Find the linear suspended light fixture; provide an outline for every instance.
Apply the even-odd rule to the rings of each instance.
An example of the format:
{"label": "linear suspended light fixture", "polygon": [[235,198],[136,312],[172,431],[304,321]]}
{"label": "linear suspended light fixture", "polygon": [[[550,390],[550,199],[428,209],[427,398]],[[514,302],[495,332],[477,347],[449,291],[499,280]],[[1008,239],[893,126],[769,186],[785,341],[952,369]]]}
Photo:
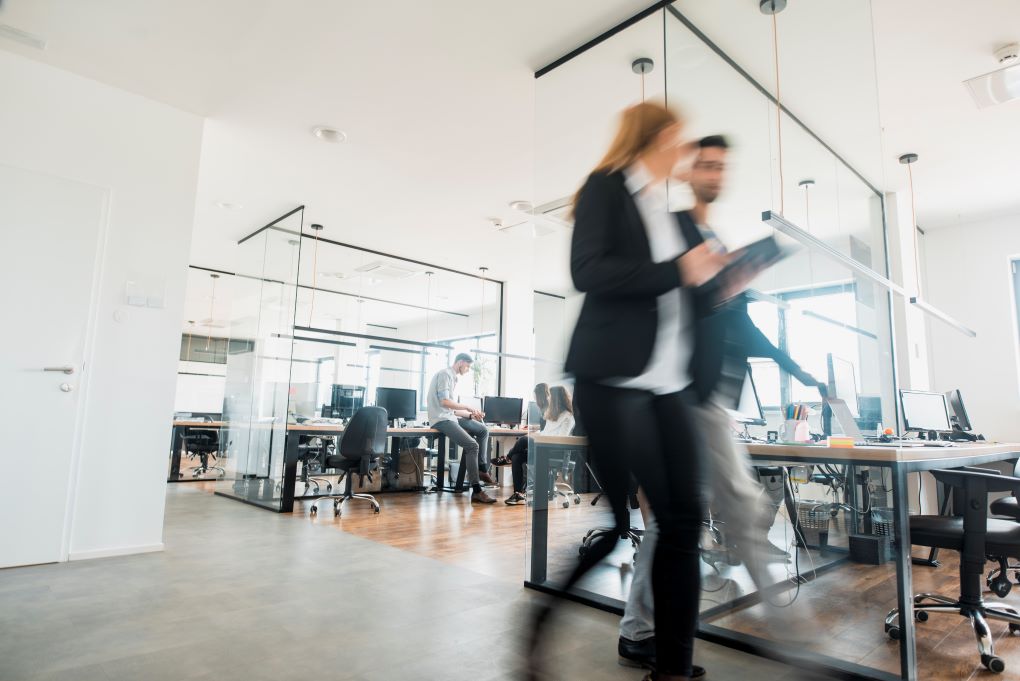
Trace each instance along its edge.
{"label": "linear suspended light fixture", "polygon": [[807,247],[820,251],[880,285],[889,289],[905,297],[909,296],[905,289],[867,266],[850,257],[789,221],[781,215],[770,210],[762,212],[762,221],[779,231],[789,236]]}
{"label": "linear suspended light fixture", "polygon": [[972,338],[977,336],[976,332],[955,319],[946,314],[917,297],[914,296],[909,298],[909,302],[918,309],[952,327],[964,334]]}
{"label": "linear suspended light fixture", "polygon": [[901,286],[814,236],[773,211],[767,210],[762,213],[762,221],[807,247],[819,251],[856,272],[906,299],[917,308],[971,337],[976,337],[976,332],[915,296],[912,296]]}

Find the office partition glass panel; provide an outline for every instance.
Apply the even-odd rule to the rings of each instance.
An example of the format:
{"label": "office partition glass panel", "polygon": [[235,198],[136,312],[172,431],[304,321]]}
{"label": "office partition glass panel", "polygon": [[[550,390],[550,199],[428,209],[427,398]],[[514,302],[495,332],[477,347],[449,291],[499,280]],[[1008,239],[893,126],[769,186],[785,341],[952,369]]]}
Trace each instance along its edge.
{"label": "office partition glass panel", "polygon": [[[852,425],[872,434],[878,423],[897,423],[889,291],[850,265],[852,261],[888,277],[882,186],[882,164],[868,3],[821,2],[792,5],[773,22],[754,5],[737,0],[703,3],[688,0],[674,3],[542,75],[536,82],[535,258],[544,288],[570,297],[569,243],[554,226],[570,223],[569,200],[607,146],[620,110],[642,99],[642,78],[630,69],[634,57],[651,56],[656,68],[644,77],[645,96],[665,98],[684,112],[689,136],[726,135],[730,145],[723,191],[711,207],[709,224],[730,250],[772,234],[797,251],[756,279],[749,315],[765,336],[824,384],[829,382],[830,364],[853,374],[852,382],[837,381],[859,417]],[[769,630],[785,631],[789,619],[838,626],[840,631],[808,649],[837,663],[896,670],[899,661],[882,636],[881,619],[895,604],[895,572],[886,552],[873,566],[849,565],[850,535],[860,535],[866,545],[890,548],[892,466],[870,466],[850,455],[831,462],[785,456],[764,444],[765,439],[794,440],[801,417],[819,438],[828,424],[817,388],[804,387],[770,358],[749,358],[757,399],[740,405],[734,419],[716,437],[751,439],[734,447],[754,450],[756,488],[765,502],[763,511],[716,502],[702,533],[702,620],[714,635],[762,637],[762,649],[776,648]],[[535,438],[529,446],[528,584],[555,591],[589,545],[590,531],[612,522],[582,491],[579,506],[561,484],[587,464],[587,441]],[[610,555],[585,578],[576,594],[587,602],[620,609],[642,560],[633,561],[636,540],[619,540]],[[769,541],[765,581],[781,585],[768,599],[785,606],[786,620],[759,603],[760,593],[731,537],[743,527],[758,525],[757,542]],[[832,250],[808,247],[763,222],[763,211],[775,212]],[[878,632],[865,652],[843,639],[851,623]],[[690,187],[674,182],[669,188],[671,208],[684,209],[694,204]],[[560,366],[535,368],[552,383],[569,383]],[[779,48],[779,80],[783,83],[780,111],[773,47]],[[842,26],[835,55],[826,26]],[[879,590],[865,593],[861,579],[874,579]],[[640,512],[630,510],[631,525],[644,528]],[[535,304],[535,339],[539,346],[540,312]],[[845,615],[847,624],[829,622],[836,609]],[[828,602],[830,593],[841,593],[838,609]]]}
{"label": "office partition glass panel", "polygon": [[[297,209],[237,245],[238,267],[234,280],[235,298],[231,313],[231,337],[249,339],[251,344],[239,348],[228,356],[224,402],[225,436],[221,438],[221,448],[228,463],[226,479],[218,485],[217,493],[275,510],[280,509],[287,421],[292,399],[294,408],[316,398],[307,390],[292,389],[292,368],[298,366],[298,379],[308,379],[303,364],[292,362],[294,346],[293,333],[297,292],[297,278],[301,243],[294,235],[300,233],[304,211]],[[298,385],[309,386],[307,380]]]}

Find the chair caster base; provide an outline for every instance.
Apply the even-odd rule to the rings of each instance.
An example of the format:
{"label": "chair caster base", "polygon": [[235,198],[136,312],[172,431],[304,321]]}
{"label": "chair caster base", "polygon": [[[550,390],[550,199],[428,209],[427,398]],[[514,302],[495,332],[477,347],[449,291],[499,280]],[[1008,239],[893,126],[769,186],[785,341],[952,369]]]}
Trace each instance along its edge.
{"label": "chair caster base", "polygon": [[1002,673],[1005,669],[1005,662],[1000,658],[993,655],[981,655],[981,664],[986,667],[990,671],[994,673]]}

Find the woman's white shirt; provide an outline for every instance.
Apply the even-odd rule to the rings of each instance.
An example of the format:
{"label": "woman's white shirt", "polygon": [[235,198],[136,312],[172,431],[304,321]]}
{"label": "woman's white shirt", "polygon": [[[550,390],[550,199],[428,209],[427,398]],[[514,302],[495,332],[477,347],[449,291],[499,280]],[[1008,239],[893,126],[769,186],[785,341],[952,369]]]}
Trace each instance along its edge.
{"label": "woman's white shirt", "polygon": [[570,435],[574,427],[575,421],[573,415],[569,412],[564,411],[556,420],[547,420],[541,432],[542,435],[563,436]]}

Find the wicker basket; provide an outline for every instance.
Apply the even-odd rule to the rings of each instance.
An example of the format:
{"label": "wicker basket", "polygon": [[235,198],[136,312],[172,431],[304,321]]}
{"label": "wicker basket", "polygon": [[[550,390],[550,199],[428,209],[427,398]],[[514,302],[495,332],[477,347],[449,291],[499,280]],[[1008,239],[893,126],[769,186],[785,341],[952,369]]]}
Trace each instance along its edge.
{"label": "wicker basket", "polygon": [[826,546],[828,542],[828,536],[831,519],[830,508],[831,504],[822,501],[808,500],[801,500],[797,506],[797,512],[798,522],[806,544],[810,546]]}

